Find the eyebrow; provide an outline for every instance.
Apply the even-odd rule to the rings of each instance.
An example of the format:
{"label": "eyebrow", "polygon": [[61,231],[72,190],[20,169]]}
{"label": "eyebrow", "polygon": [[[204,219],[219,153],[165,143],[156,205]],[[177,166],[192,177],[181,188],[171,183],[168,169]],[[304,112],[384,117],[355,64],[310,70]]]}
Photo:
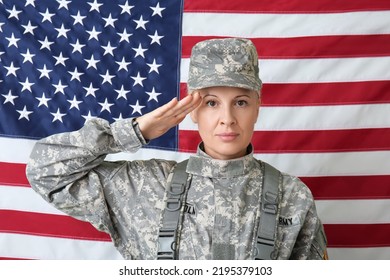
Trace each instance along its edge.
{"label": "eyebrow", "polygon": [[[239,95],[234,97],[233,99],[242,98],[240,97],[245,97],[249,98],[252,97],[248,94],[241,94]],[[206,97],[213,97],[218,98],[218,96],[208,93],[207,93],[203,96]]]}
{"label": "eyebrow", "polygon": [[250,98],[251,96],[248,94],[243,94],[238,96],[237,96],[233,99],[244,97]]}

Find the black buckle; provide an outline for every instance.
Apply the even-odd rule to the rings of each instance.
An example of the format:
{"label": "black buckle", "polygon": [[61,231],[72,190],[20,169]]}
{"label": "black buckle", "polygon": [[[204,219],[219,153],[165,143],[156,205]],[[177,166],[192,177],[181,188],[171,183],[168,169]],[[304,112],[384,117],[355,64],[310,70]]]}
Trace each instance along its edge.
{"label": "black buckle", "polygon": [[159,233],[158,242],[158,248],[157,259],[162,260],[174,260],[175,258],[174,253],[175,255],[175,235],[176,231],[174,229],[170,229],[164,230],[165,229],[160,229]]}
{"label": "black buckle", "polygon": [[273,240],[259,237],[257,239],[257,243],[255,247],[254,256],[256,257],[253,259],[257,260],[260,260],[275,259],[276,255],[274,249],[274,242]]}

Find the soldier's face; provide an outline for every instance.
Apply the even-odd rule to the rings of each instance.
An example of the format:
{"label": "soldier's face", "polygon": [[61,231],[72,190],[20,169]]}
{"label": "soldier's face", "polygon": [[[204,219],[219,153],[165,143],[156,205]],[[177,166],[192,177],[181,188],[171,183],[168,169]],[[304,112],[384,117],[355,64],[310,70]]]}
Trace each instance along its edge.
{"label": "soldier's face", "polygon": [[194,122],[198,124],[199,132],[205,147],[205,152],[213,158],[226,160],[241,157],[245,155],[247,150],[247,146],[250,144],[259,111],[259,98],[256,92],[251,91],[240,88],[228,87],[211,87],[200,91],[202,99],[200,106],[191,113],[191,117]]}

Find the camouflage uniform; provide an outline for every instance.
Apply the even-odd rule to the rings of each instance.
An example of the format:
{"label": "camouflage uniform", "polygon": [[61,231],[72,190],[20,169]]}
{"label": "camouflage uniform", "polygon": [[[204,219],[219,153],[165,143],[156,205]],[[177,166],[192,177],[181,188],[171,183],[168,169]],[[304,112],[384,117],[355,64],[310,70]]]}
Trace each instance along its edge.
{"label": "camouflage uniform", "polygon": [[[110,125],[107,121],[95,118],[78,131],[53,135],[36,143],[27,167],[27,175],[33,189],[60,210],[78,219],[90,222],[94,227],[109,234],[120,253],[127,259],[156,259],[158,233],[165,204],[167,182],[171,169],[177,164],[172,161],[160,160],[107,162],[103,160],[107,154],[121,152],[135,152],[146,143],[137,126],[133,125],[132,119],[120,120]],[[197,154],[190,157],[186,171],[193,175],[188,195],[179,250],[179,259],[212,259],[216,248],[227,245],[234,247],[234,259],[252,259],[256,242],[257,228],[260,212],[259,198],[262,187],[262,173],[259,163],[253,156],[251,149],[245,157],[225,161],[212,159],[199,148]],[[317,215],[313,198],[308,188],[297,178],[283,174],[283,182],[279,224],[277,229],[276,248],[276,259],[322,259],[326,254],[326,243],[321,223]]]}

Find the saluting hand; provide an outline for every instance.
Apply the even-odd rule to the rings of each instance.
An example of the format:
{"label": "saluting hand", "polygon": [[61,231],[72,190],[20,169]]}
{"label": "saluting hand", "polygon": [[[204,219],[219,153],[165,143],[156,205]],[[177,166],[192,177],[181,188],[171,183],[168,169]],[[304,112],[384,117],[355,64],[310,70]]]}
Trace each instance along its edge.
{"label": "saluting hand", "polygon": [[151,140],[160,136],[167,132],[171,128],[179,124],[185,117],[189,113],[199,106],[201,102],[201,98],[198,92],[189,95],[179,101],[175,98],[168,103],[148,113],[137,118],[138,123],[142,134],[145,139]]}

